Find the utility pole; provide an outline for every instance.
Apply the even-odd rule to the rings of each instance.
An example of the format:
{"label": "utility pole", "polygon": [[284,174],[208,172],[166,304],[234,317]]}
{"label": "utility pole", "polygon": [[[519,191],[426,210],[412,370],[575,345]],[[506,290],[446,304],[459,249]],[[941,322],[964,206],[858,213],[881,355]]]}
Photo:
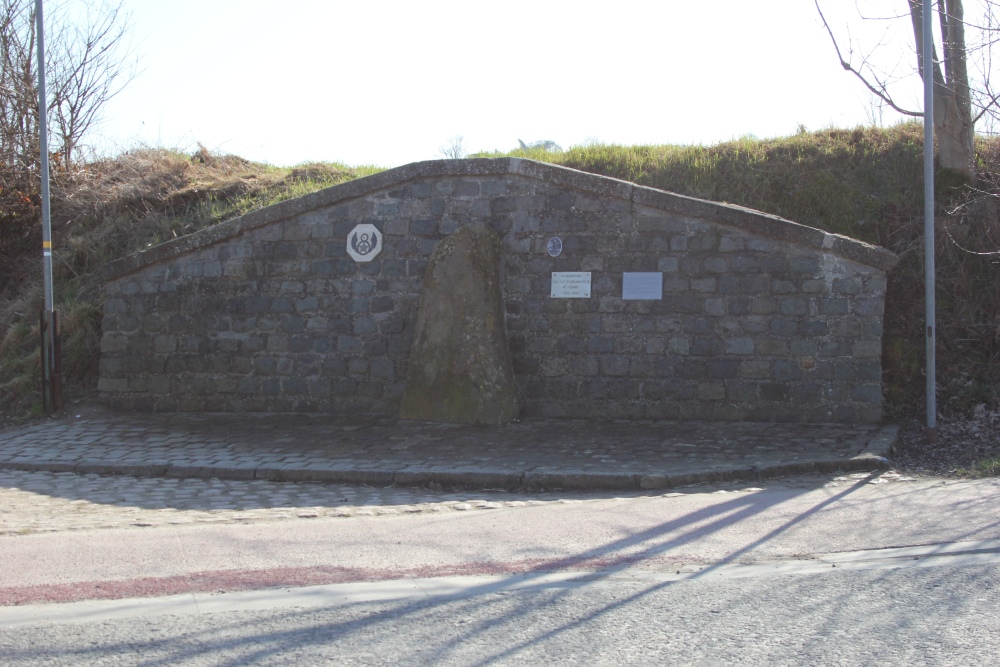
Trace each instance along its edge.
{"label": "utility pole", "polygon": [[44,307],[40,317],[43,409],[48,413],[62,407],[61,351],[60,351],[58,314],[54,307],[49,177],[49,158],[47,128],[47,101],[45,79],[45,60],[42,0],[35,0],[35,10],[37,41],[39,129],[42,220],[42,249],[44,276]]}
{"label": "utility pole", "polygon": [[933,88],[933,37],[931,16],[932,10],[932,0],[923,0],[922,27],[923,42],[922,55],[924,94],[924,207],[925,295],[926,349],[926,431],[928,440],[933,443],[936,439],[936,342],[935,287],[935,260],[934,209],[935,203],[934,180]]}

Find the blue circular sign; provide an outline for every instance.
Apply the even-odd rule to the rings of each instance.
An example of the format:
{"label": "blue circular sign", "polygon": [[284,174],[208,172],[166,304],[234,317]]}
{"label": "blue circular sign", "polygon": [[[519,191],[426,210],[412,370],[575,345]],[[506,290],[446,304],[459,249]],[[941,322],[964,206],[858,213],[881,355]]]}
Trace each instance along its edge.
{"label": "blue circular sign", "polygon": [[558,237],[552,237],[547,244],[547,251],[550,256],[555,257],[559,256],[562,252],[563,246],[561,239]]}

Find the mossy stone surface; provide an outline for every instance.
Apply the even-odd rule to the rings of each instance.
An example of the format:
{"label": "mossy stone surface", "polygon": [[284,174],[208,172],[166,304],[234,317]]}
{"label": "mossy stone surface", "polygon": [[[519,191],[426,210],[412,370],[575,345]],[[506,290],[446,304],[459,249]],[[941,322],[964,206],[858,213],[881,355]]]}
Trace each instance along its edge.
{"label": "mossy stone surface", "polygon": [[500,275],[501,239],[493,230],[480,222],[461,228],[440,242],[431,257],[425,276],[418,312],[413,345],[407,365],[407,378],[401,405],[401,418],[407,419],[464,424],[504,424],[513,420],[520,411],[506,335],[504,302]]}

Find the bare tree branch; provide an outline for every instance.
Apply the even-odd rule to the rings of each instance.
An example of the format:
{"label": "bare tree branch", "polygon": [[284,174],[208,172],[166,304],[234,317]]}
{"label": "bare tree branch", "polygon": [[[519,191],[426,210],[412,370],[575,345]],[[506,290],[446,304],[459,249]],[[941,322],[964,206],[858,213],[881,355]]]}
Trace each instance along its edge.
{"label": "bare tree branch", "polygon": [[[930,62],[924,62],[923,0],[907,0],[915,49],[914,53],[918,73],[930,72],[933,83],[933,119],[939,165],[971,179],[975,178],[974,141],[974,123],[988,113],[992,118],[998,108],[998,97],[990,91],[988,69],[981,72],[982,76],[975,88],[969,85],[969,52],[986,52],[984,58],[988,61],[992,44],[998,40],[992,33],[983,33],[972,49],[967,48],[963,0],[932,0],[931,4],[936,13],[941,38],[940,51],[937,44],[929,44]],[[883,41],[862,58],[860,66],[855,65],[852,58],[854,41],[850,40],[851,50],[846,58],[817,0],[813,1],[836,51],[842,67],[856,76],[868,90],[897,112],[911,117],[923,117],[923,113],[907,109],[897,104],[890,89],[900,79],[882,74],[875,64],[875,53],[888,45]],[[993,22],[992,5],[998,0],[988,0],[985,21],[990,26]]]}
{"label": "bare tree branch", "polygon": [[872,84],[860,71],[854,68],[852,64],[843,57],[838,43],[819,5],[819,0],[813,0],[825,28],[832,42],[843,69],[853,74],[875,95],[891,108],[901,114],[916,117],[922,117],[924,113],[901,108],[888,93],[888,86],[874,76],[877,86]]}
{"label": "bare tree branch", "polygon": [[[103,1],[89,0],[85,20],[78,26],[63,20],[58,8],[46,17],[46,36],[47,108],[54,125],[54,152],[59,154],[62,166],[68,168],[82,140],[98,121],[106,104],[132,80],[136,72],[128,43],[129,17],[123,10],[123,0]],[[38,158],[37,66],[35,48],[34,2],[30,0],[0,0],[0,160],[3,164],[33,168]]]}
{"label": "bare tree branch", "polygon": [[449,138],[448,144],[444,145],[439,148],[439,154],[446,159],[461,159],[465,158],[468,152],[464,144],[464,138],[460,135],[456,135]]}

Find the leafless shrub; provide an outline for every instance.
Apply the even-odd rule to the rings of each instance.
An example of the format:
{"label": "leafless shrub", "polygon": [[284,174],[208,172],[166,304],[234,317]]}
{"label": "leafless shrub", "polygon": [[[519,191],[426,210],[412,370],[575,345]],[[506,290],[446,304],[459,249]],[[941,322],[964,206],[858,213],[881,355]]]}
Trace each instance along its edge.
{"label": "leafless shrub", "polygon": [[[121,3],[87,0],[82,11],[83,21],[70,21],[66,16],[67,5],[54,5],[45,16],[47,108],[53,131],[52,151],[58,158],[58,167],[68,170],[83,138],[99,119],[107,103],[131,81],[136,71],[128,39],[129,19]],[[0,160],[3,164],[34,170],[38,159],[38,75],[35,3],[31,0],[0,0]]]}
{"label": "leafless shrub", "polygon": [[464,137],[460,135],[456,135],[449,138],[447,144],[439,147],[439,155],[446,159],[464,159],[468,153],[464,143]]}
{"label": "leafless shrub", "polygon": [[[121,3],[85,0],[76,20],[69,20],[67,3],[49,5],[50,12],[45,15],[46,106],[52,127],[51,137],[53,197],[59,196],[58,186],[73,179],[74,158],[85,136],[98,120],[105,106],[131,79],[135,72],[127,39],[130,24]],[[37,239],[40,232],[39,211],[40,160],[37,41],[34,0],[0,0],[0,291],[17,268],[14,264]]]}

